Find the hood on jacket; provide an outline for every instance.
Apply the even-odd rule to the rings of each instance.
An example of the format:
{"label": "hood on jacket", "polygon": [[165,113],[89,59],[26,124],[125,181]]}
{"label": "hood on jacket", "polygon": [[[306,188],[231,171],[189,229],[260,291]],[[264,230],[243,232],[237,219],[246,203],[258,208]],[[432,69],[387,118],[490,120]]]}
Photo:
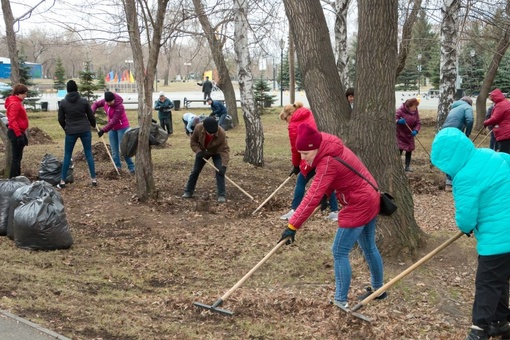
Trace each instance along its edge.
{"label": "hood on jacket", "polygon": [[472,105],[471,105],[467,102],[463,100],[458,100],[454,102],[453,102],[450,109],[453,109],[462,106],[466,106],[466,108],[472,108]]}
{"label": "hood on jacket", "polygon": [[432,144],[431,159],[432,164],[453,178],[467,162],[471,155],[475,151],[475,147],[471,140],[460,130],[456,128],[451,127],[440,130],[434,139]]}
{"label": "hood on jacket", "polygon": [[71,92],[67,94],[65,98],[68,102],[72,103],[76,103],[81,97],[78,92]]}
{"label": "hood on jacket", "polygon": [[8,99],[5,100],[4,107],[7,109],[9,105],[16,102],[20,103],[22,101],[19,97],[12,95],[6,98]]}
{"label": "hood on jacket", "polygon": [[115,107],[119,105],[123,104],[123,98],[119,95],[117,93],[113,93],[115,98],[115,101],[113,106],[111,107]]}
{"label": "hood on jacket", "polygon": [[504,95],[503,94],[500,89],[496,89],[490,92],[490,96],[491,96],[494,103],[497,103],[502,101],[506,99]]}
{"label": "hood on jacket", "polygon": [[413,115],[418,114],[418,109],[417,107],[416,111],[412,112],[408,110],[407,106],[405,105],[405,101],[400,107],[400,109],[398,109],[408,114]]}

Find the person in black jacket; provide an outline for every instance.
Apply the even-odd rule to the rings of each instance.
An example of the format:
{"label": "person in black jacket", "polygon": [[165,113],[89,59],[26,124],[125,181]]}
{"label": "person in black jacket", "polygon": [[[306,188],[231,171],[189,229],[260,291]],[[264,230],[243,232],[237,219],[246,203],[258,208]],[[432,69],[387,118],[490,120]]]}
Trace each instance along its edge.
{"label": "person in black jacket", "polygon": [[202,83],[202,91],[204,95],[204,104],[205,106],[206,99],[210,97],[211,96],[211,92],[213,88],[213,85],[208,76],[206,76],[206,80]]}
{"label": "person in black jacket", "polygon": [[65,139],[64,156],[60,184],[58,184],[58,188],[64,188],[67,175],[70,165],[74,147],[78,138],[81,140],[83,147],[86,160],[88,165],[92,183],[92,187],[97,185],[94,161],[92,151],[92,138],[91,127],[96,128],[96,121],[90,105],[86,99],[80,96],[76,82],[73,79],[67,82],[67,94],[64,100],[60,102],[58,113],[58,119],[59,123],[66,133]]}

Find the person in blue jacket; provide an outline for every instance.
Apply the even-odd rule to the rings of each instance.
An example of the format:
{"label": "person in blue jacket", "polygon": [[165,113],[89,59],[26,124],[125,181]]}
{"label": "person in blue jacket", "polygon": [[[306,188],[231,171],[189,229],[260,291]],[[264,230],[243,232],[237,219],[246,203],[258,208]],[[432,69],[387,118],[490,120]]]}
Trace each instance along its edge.
{"label": "person in blue jacket", "polygon": [[[454,127],[462,131],[469,137],[471,133],[474,121],[472,105],[472,100],[469,96],[464,96],[459,100],[454,102],[451,106],[450,112],[441,128]],[[452,181],[449,175],[446,175],[446,180],[445,191],[451,191]]]}
{"label": "person in blue jacket", "polygon": [[219,126],[223,128],[226,132],[227,129],[225,124],[225,120],[227,115],[227,110],[225,106],[221,102],[217,100],[213,100],[211,97],[207,98],[207,104],[211,106],[211,108],[212,112],[211,112],[210,116],[215,116],[218,118],[218,122]]}
{"label": "person in blue jacket", "polygon": [[158,110],[158,116],[160,123],[161,128],[165,130],[169,135],[173,134],[173,128],[172,113],[171,111],[174,107],[174,103],[168,98],[167,98],[163,92],[160,92],[158,100],[155,101],[154,108],[156,110]]}
{"label": "person in blue jacket", "polygon": [[510,155],[485,148],[476,148],[472,141],[460,129],[448,127],[439,131],[432,144],[431,162],[442,171],[451,176],[453,181],[453,195],[455,206],[455,216],[457,227],[469,236],[472,232],[477,240],[478,263],[475,281],[475,294],[472,312],[472,325],[467,340],[481,340],[501,335],[506,339],[510,339],[510,326],[507,321],[510,317],[509,304],[510,250],[510,210],[507,205],[510,200]]}

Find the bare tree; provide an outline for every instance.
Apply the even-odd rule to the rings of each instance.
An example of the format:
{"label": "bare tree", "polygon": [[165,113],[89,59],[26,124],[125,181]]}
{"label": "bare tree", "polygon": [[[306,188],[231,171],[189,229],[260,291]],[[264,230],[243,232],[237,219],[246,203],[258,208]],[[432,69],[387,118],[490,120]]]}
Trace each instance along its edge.
{"label": "bare tree", "polygon": [[235,50],[237,58],[239,84],[241,99],[241,105],[246,128],[246,146],[243,161],[258,166],[264,165],[263,153],[264,135],[261,121],[257,106],[255,105],[253,85],[253,76],[251,70],[252,65],[251,58],[249,51],[249,44],[248,40],[249,28],[248,16],[249,8],[249,0],[234,0],[235,26]]}
{"label": "bare tree", "polygon": [[[137,75],[136,81],[138,92],[138,117],[140,128],[138,143],[138,149],[136,159],[136,167],[137,189],[139,199],[145,201],[150,198],[156,198],[158,193],[156,189],[153,174],[153,167],[149,143],[152,114],[152,101],[153,87],[158,59],[161,43],[164,20],[168,2],[170,0],[157,0],[157,7],[153,11],[147,0],[123,0],[123,3],[133,56],[135,71]],[[142,45],[142,39],[141,32],[145,32],[148,45],[148,54],[147,61],[144,60],[144,51]],[[140,28],[139,19],[142,26]]]}
{"label": "bare tree", "polygon": [[491,87],[496,76],[499,65],[505,54],[507,49],[510,47],[510,1],[508,1],[505,10],[505,14],[498,26],[502,28],[502,33],[497,44],[496,51],[493,57],[480,89],[480,92],[476,100],[476,120],[475,118],[476,125],[475,129],[478,130],[482,129],[484,119],[486,112],[486,101]]}
{"label": "bare tree", "polygon": [[440,89],[437,120],[437,130],[442,126],[447,116],[450,105],[453,103],[454,99],[457,74],[457,45],[458,31],[456,23],[460,8],[460,0],[445,0],[441,9],[442,16],[441,29],[441,45],[440,68]]}
{"label": "bare tree", "polygon": [[[350,110],[346,97],[338,94],[345,91],[336,67],[332,46],[329,37],[329,32],[325,20],[324,13],[319,0],[299,1],[283,0],[293,40],[296,46],[297,56],[302,74],[302,82],[318,125],[321,130],[332,134],[339,135],[350,117]],[[315,23],[313,29],[309,28],[311,22]]]}
{"label": "bare tree", "polygon": [[[402,35],[399,47],[398,54],[398,61],[396,69],[396,78],[401,73],[405,66],[406,61],[412,36],[412,30],[413,26],[416,21],[420,8],[421,8],[422,0],[412,0],[412,7],[409,12],[408,7],[404,12],[406,13],[406,17],[402,29]],[[411,5],[411,1],[409,1],[409,5]]]}
{"label": "bare tree", "polygon": [[201,0],[193,0],[193,2],[197,16],[208,42],[220,78],[217,83],[217,86],[223,91],[228,112],[232,118],[234,126],[238,126],[239,122],[237,112],[237,106],[235,92],[229,73],[222,50],[224,42],[217,37],[217,27],[213,28]]}

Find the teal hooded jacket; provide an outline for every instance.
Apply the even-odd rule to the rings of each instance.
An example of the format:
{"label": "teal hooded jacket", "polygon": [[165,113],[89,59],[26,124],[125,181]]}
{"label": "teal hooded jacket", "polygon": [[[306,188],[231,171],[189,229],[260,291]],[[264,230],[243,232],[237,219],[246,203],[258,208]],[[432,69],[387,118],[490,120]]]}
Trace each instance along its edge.
{"label": "teal hooded jacket", "polygon": [[453,196],[455,204],[455,217],[457,226],[462,232],[467,233],[473,231],[477,241],[477,250],[479,255],[485,256],[510,253],[510,155],[505,153],[498,153],[490,149],[477,149],[469,138],[457,128],[444,128],[436,136],[432,144],[431,157],[431,162],[442,171],[452,177],[453,183]]}

